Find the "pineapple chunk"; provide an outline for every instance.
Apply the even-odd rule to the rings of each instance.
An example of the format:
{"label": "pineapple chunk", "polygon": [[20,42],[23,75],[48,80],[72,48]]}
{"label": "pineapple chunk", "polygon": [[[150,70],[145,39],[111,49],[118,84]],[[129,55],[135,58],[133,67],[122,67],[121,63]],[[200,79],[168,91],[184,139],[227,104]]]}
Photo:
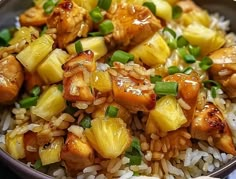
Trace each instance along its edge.
{"label": "pineapple chunk", "polygon": [[182,110],[175,97],[173,96],[165,96],[156,102],[156,104],[155,109],[151,110],[149,116],[148,120],[153,120],[157,127],[163,131],[166,132],[175,130],[179,128],[184,124],[188,121],[187,120]]}
{"label": "pineapple chunk", "polygon": [[108,92],[112,90],[112,85],[111,78],[108,72],[106,70],[105,72],[101,71],[94,71],[96,72],[92,72],[91,77],[91,86],[95,88],[97,90],[103,93],[104,93]]}
{"label": "pineapple chunk", "polygon": [[93,0],[71,0],[79,6],[82,7],[88,11],[90,11],[94,8],[96,7],[97,3],[97,1]]}
{"label": "pineapple chunk", "polygon": [[11,138],[9,137],[10,133],[7,133],[6,136],[6,149],[9,154],[15,159],[21,159],[25,158],[25,154],[24,141],[24,136],[22,135],[16,135],[15,137]]}
{"label": "pineapple chunk", "polygon": [[68,171],[71,175],[77,174],[79,170],[81,170],[93,164],[94,162],[94,151],[92,147],[90,146],[85,138],[80,138],[71,133],[68,133],[67,138],[65,144],[62,149],[61,155],[61,159],[65,161],[66,167]]}
{"label": "pineapple chunk", "polygon": [[[97,60],[99,59],[106,54],[108,50],[107,49],[105,42],[104,37],[87,37],[89,38],[84,38],[80,39],[81,45],[82,43],[83,51],[90,50],[94,53],[94,59]],[[75,47],[75,43],[71,43],[73,44],[69,44],[66,48],[69,54],[75,54],[77,53]]]}
{"label": "pineapple chunk", "polygon": [[184,30],[183,35],[192,45],[196,45],[200,47],[202,55],[206,55],[218,49],[224,45],[225,41],[223,35],[218,32],[208,28],[200,24],[195,23],[190,25]]}
{"label": "pineapple chunk", "polygon": [[91,145],[102,157],[111,159],[117,157],[123,153],[129,146],[131,141],[131,137],[127,128],[126,129],[126,125],[122,119],[118,118],[97,118],[92,120],[92,127],[85,130],[85,134]]}
{"label": "pineapple chunk", "polygon": [[50,120],[51,118],[51,117],[55,116],[60,113],[64,110],[66,106],[66,102],[61,91],[59,90],[57,85],[54,85],[50,87],[45,91],[43,93],[40,97],[38,101],[36,106],[31,110],[33,114],[42,118],[46,120]]}
{"label": "pineapple chunk", "polygon": [[135,57],[135,61],[136,63],[140,63],[139,60],[140,60],[145,64],[149,66],[156,66],[159,64],[165,64],[165,63],[167,59],[170,54],[170,50],[164,39],[163,39],[159,33],[155,33],[152,37],[148,39],[132,49],[131,50],[129,53],[133,54]]}
{"label": "pineapple chunk", "polygon": [[40,37],[33,42],[18,54],[16,57],[26,69],[30,72],[31,72],[35,71],[40,62],[52,51],[52,46],[54,42],[51,36],[49,35],[44,34],[44,35]]}
{"label": "pineapple chunk", "polygon": [[172,18],[172,8],[171,6],[167,1],[163,0],[149,0],[154,3],[156,7],[156,16],[157,16],[167,21],[170,21]]}
{"label": "pineapple chunk", "polygon": [[46,165],[54,163],[61,161],[60,153],[61,153],[63,142],[64,144],[64,139],[61,137],[57,137],[59,138],[56,138],[53,142],[46,146],[41,146],[39,149],[39,155],[43,166]]}
{"label": "pineapple chunk", "polygon": [[14,33],[14,36],[9,42],[10,45],[15,45],[13,44],[19,43],[23,40],[26,40],[26,42],[31,43],[31,38],[32,34],[37,33],[39,32],[33,27],[21,27],[19,30]]}
{"label": "pineapple chunk", "polygon": [[185,26],[187,26],[193,23],[194,22],[198,23],[205,26],[205,27],[209,27],[211,20],[209,15],[206,11],[200,10],[202,11],[192,11],[188,13],[183,13],[180,19],[180,22]]}
{"label": "pineapple chunk", "polygon": [[47,84],[58,83],[56,82],[62,81],[63,77],[63,71],[61,67],[66,61],[66,60],[69,56],[66,52],[60,49],[54,49],[49,55],[44,62],[39,65],[37,69],[38,74],[39,74],[43,81]]}

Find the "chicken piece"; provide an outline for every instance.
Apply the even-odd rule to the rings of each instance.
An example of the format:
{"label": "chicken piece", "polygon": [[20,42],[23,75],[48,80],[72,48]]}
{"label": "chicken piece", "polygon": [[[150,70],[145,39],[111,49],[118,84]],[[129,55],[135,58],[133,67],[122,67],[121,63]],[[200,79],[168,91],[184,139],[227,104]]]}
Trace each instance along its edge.
{"label": "chicken piece", "polygon": [[81,53],[77,56],[73,58],[68,61],[63,65],[64,75],[63,81],[64,97],[67,100],[75,102],[76,101],[93,101],[94,97],[89,86],[89,80],[90,72],[95,71],[96,67],[96,62],[95,64],[94,56],[92,51],[86,51]]}
{"label": "chicken piece", "polygon": [[80,138],[71,133],[68,133],[66,141],[62,149],[61,154],[61,159],[65,161],[66,167],[68,172],[71,176],[75,176],[78,172],[88,166],[92,165],[94,162],[94,152],[91,146],[90,146],[85,138]]}
{"label": "chicken piece", "polygon": [[24,134],[24,145],[25,149],[26,161],[34,163],[35,161],[39,159],[39,147],[37,143],[37,134],[33,132],[30,131]]}
{"label": "chicken piece", "polygon": [[1,60],[0,61],[0,103],[11,103],[17,96],[24,80],[23,68],[22,68],[21,64],[17,61],[15,57],[10,55],[10,56],[7,57]]}
{"label": "chicken piece", "polygon": [[108,17],[112,22],[114,26],[114,30],[113,33],[109,34],[105,37],[107,43],[109,47],[113,47],[117,46],[121,48],[133,47],[138,44],[150,37],[162,27],[160,20],[156,18],[148,8],[143,6],[130,4],[121,3],[123,4],[118,4],[116,10],[113,10],[108,13]]}
{"label": "chicken piece", "polygon": [[[151,84],[149,77],[151,77],[150,76],[146,74],[142,74],[146,69],[136,64],[132,67],[130,64],[130,68],[125,68],[121,63],[117,62],[113,63],[113,64],[116,70],[119,75],[113,76],[112,78],[113,90],[114,100],[119,104],[123,106],[131,112],[146,111],[146,112],[154,108],[155,107],[156,99],[156,95],[153,89],[155,85]],[[121,74],[120,72],[124,73],[123,72],[124,70],[125,75]],[[134,71],[139,71],[139,74],[138,72]]]}
{"label": "chicken piece", "polygon": [[89,32],[92,27],[92,22],[88,13],[86,9],[80,7],[70,0],[64,0],[55,8],[52,14],[47,20],[47,24],[49,28],[56,28],[57,30],[57,41],[59,48],[63,48],[78,37],[86,37],[88,32]]}
{"label": "chicken piece", "polygon": [[21,26],[41,26],[46,24],[47,18],[48,16],[44,13],[44,9],[42,7],[34,6],[36,7],[32,7],[24,12],[24,13],[20,15],[19,19]]}
{"label": "chicken piece", "polygon": [[183,12],[187,13],[191,11],[201,10],[202,9],[191,0],[183,0],[176,3],[176,5],[180,6],[182,8]]}
{"label": "chicken piece", "polygon": [[210,103],[209,103],[207,104],[206,104],[202,110],[203,111],[198,111],[195,113],[196,117],[192,121],[190,130],[192,137],[193,138],[201,140],[207,140],[211,136],[216,147],[225,152],[231,154],[236,155],[236,153],[232,138],[232,135],[228,126],[222,114],[216,106]]}
{"label": "chicken piece", "polygon": [[199,76],[194,72],[193,72],[189,75],[179,73],[165,77],[163,80],[165,81],[172,82],[177,82],[178,84],[179,100],[178,100],[188,121],[185,125],[185,126],[189,126],[193,118],[197,103],[198,93],[199,95],[201,85]]}
{"label": "chicken piece", "polygon": [[26,70],[24,74],[25,76],[25,81],[24,83],[26,84],[24,84],[27,91],[29,92],[36,86],[42,86],[44,84],[41,78],[40,77],[37,72],[31,73],[27,71]]}
{"label": "chicken piece", "polygon": [[213,64],[210,69],[209,71],[211,79],[212,79],[218,82],[222,85],[222,87],[225,92],[229,97],[230,98],[235,98],[236,96],[236,46],[232,46],[230,47],[222,48],[210,54],[210,58],[213,60]]}

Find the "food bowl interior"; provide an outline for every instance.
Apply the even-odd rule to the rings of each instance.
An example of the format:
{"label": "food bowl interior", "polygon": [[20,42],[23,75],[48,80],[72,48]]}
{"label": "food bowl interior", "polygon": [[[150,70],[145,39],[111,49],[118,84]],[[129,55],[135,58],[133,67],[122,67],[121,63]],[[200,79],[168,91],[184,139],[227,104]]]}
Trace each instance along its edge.
{"label": "food bowl interior", "polygon": [[[11,27],[15,25],[17,21],[17,16],[26,9],[32,5],[32,0],[26,0],[22,1],[16,0],[5,1],[1,0],[0,7],[0,28]],[[236,9],[236,2],[232,0],[223,0],[225,1],[219,0],[195,0],[197,4],[198,4],[204,8],[209,10],[209,12],[213,13],[217,12],[225,16],[225,18],[231,20],[231,31],[236,32],[236,24],[234,20]],[[22,178],[33,178],[47,179],[52,178],[33,169],[30,168],[24,164],[19,161],[12,159],[8,154],[1,150],[0,151],[0,160],[8,166],[12,170],[16,173]],[[217,170],[210,174],[210,176],[223,178],[233,171],[236,167],[236,159],[233,159],[228,163]]]}

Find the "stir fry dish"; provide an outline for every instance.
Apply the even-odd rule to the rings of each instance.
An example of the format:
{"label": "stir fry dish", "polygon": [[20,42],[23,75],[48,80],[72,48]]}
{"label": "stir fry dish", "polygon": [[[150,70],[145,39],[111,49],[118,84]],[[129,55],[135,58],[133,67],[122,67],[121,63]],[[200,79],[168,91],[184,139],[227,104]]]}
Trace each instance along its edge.
{"label": "stir fry dish", "polygon": [[18,26],[0,30],[0,147],[12,157],[23,162],[32,168],[57,178],[100,179],[120,178],[124,179],[147,176],[157,178],[188,178],[207,175],[232,159],[236,154],[236,35],[229,30],[229,21],[218,14],[210,14],[191,0],[34,0],[32,7],[20,14]]}

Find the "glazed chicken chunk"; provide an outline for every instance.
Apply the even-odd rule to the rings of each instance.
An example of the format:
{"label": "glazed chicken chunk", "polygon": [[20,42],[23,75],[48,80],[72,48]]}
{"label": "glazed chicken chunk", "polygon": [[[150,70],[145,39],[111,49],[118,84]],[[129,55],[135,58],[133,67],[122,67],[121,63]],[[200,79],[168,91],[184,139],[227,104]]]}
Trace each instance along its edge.
{"label": "glazed chicken chunk", "polygon": [[23,69],[21,65],[16,59],[14,56],[9,56],[5,58],[0,60],[0,103],[9,103],[13,101],[17,96],[19,92],[23,82],[24,78]]}
{"label": "glazed chicken chunk", "polygon": [[143,6],[127,4],[122,3],[124,4],[118,4],[116,10],[109,13],[108,17],[112,22],[114,26],[114,32],[106,36],[107,43],[112,47],[116,46],[121,47],[131,47],[136,45],[142,42],[153,35],[157,31],[162,27],[161,24],[160,20],[157,19],[152,13],[149,9]]}
{"label": "glazed chicken chunk", "polygon": [[231,98],[235,98],[236,96],[236,46],[231,46],[233,47],[222,48],[214,52],[210,55],[210,57],[213,61],[213,64],[209,71],[211,76],[214,80],[219,82],[222,86],[223,90],[226,92],[230,99]]}
{"label": "glazed chicken chunk", "polygon": [[214,104],[209,103],[204,106],[204,107],[202,111],[197,111],[193,120],[191,124],[191,129],[190,129],[192,137],[195,139],[203,140],[207,140],[210,135],[213,139],[215,146],[225,152],[235,155],[236,153],[232,138],[232,135],[224,117],[220,111]]}
{"label": "glazed chicken chunk", "polygon": [[56,28],[57,30],[57,41],[59,48],[63,48],[69,43],[76,39],[76,37],[83,37],[87,36],[88,31],[90,30],[92,26],[92,22],[86,9],[80,7],[73,2],[69,0],[65,0],[56,7],[53,12],[51,16],[47,19],[47,24],[49,28]]}
{"label": "glazed chicken chunk", "polygon": [[83,140],[71,133],[69,133],[67,137],[67,139],[61,152],[61,156],[62,160],[64,160],[68,171],[72,176],[76,175],[77,172],[82,169],[88,166],[93,164],[94,160],[94,152],[93,150],[86,140],[86,139]]}
{"label": "glazed chicken chunk", "polygon": [[48,16],[44,13],[44,9],[41,7],[36,6],[34,7],[33,7],[27,10],[22,14],[21,14],[19,18],[21,25],[22,26],[41,26],[46,24],[47,18]]}

